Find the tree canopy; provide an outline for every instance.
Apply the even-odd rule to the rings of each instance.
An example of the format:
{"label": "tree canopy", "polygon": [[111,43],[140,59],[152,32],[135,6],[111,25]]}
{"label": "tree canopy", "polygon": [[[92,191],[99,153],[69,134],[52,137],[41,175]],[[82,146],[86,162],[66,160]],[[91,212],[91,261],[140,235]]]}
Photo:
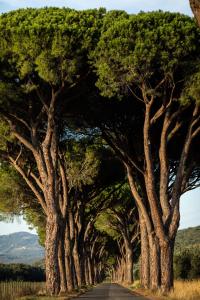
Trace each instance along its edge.
{"label": "tree canopy", "polygon": [[[173,285],[172,258],[175,238],[179,224],[180,214],[179,208],[180,196],[185,192],[198,186],[200,181],[199,133],[200,95],[199,85],[200,71],[199,55],[200,45],[200,30],[191,18],[177,13],[161,12],[141,13],[137,15],[129,15],[122,11],[113,11],[106,13],[105,9],[80,11],[69,9],[47,8],[19,10],[0,16],[0,145],[1,162],[6,166],[0,175],[0,180],[5,181],[6,172],[12,174],[12,170],[7,168],[7,162],[20,174],[31,192],[31,197],[37,200],[36,211],[39,204],[45,214],[46,233],[45,233],[47,288],[49,295],[57,294],[89,282],[92,283],[103,274],[100,258],[105,257],[112,260],[108,253],[109,235],[100,233],[94,225],[96,217],[103,209],[107,210],[100,223],[110,223],[115,230],[106,229],[110,236],[118,237],[117,225],[124,239],[124,246],[119,244],[120,259],[112,269],[112,278],[118,278],[126,260],[129,273],[128,277],[132,282],[133,249],[130,236],[134,227],[128,217],[132,215],[133,197],[137,207],[137,220],[140,226],[141,250],[141,281],[143,286],[168,292]],[[118,205],[112,203],[120,189],[122,202]],[[34,213],[28,215],[40,225],[44,220],[36,217]],[[129,187],[124,182],[124,169],[127,176]],[[5,184],[2,193],[9,193]],[[104,266],[109,265],[103,258]],[[16,180],[16,192],[19,184]],[[126,247],[127,257],[123,252]]]}

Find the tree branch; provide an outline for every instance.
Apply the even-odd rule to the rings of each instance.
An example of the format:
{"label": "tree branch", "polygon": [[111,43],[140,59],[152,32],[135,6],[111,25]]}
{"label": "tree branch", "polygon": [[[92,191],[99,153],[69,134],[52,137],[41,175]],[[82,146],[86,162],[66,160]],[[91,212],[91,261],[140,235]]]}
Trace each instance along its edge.
{"label": "tree branch", "polygon": [[45,201],[42,196],[33,183],[27,176],[23,169],[21,168],[11,156],[9,156],[9,159],[11,163],[18,172],[23,178],[26,182],[27,184],[30,188],[38,200],[43,209],[46,214],[47,214],[47,207]]}

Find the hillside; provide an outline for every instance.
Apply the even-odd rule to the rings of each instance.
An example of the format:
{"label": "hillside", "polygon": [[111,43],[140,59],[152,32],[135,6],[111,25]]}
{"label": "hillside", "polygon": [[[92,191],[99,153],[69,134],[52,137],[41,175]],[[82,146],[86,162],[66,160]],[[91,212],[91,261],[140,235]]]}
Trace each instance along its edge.
{"label": "hillside", "polygon": [[184,229],[178,231],[176,239],[175,250],[183,249],[188,248],[195,247],[199,247],[200,249],[200,226],[196,226],[198,227],[195,227]]}
{"label": "hillside", "polygon": [[40,260],[44,258],[44,248],[38,244],[38,236],[36,235],[25,232],[18,232],[13,234],[5,235],[0,235],[0,263],[26,263],[30,264]]}
{"label": "hillside", "polygon": [[[39,244],[37,235],[32,234],[25,232],[18,232],[13,234],[5,235],[0,235],[0,263],[21,263],[30,264],[42,260],[44,257],[44,248]],[[175,247],[175,251],[180,251],[178,250],[187,248],[196,247],[200,247],[200,226],[179,230],[177,235]]]}

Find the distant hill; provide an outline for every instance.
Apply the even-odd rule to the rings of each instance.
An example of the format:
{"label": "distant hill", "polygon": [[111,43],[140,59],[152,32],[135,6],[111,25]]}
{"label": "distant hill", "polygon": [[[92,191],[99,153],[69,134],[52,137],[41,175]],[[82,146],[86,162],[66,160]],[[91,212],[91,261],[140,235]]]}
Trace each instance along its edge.
{"label": "distant hill", "polygon": [[13,234],[5,235],[0,235],[0,263],[20,263],[31,264],[40,260],[44,258],[44,248],[39,244],[38,240],[38,236],[36,235],[25,232],[18,232]]}
{"label": "distant hill", "polygon": [[200,249],[200,226],[196,226],[198,227],[193,227],[185,229],[179,230],[177,234],[175,246],[175,250],[185,249],[193,247],[198,248]]}
{"label": "distant hill", "polygon": [[[37,235],[32,234],[25,232],[18,232],[13,234],[5,235],[0,235],[0,263],[19,263],[32,264],[36,262],[43,261],[44,257],[44,248],[39,244]],[[189,228],[178,231],[176,239],[175,247],[175,251],[183,250],[189,248],[194,247],[200,249],[200,226],[196,226],[198,227]]]}

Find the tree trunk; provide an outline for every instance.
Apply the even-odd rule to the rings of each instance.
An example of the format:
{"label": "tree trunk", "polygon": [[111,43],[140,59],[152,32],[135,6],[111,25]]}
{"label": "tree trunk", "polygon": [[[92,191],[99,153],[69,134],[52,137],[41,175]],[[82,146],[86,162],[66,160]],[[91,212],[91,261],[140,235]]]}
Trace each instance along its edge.
{"label": "tree trunk", "polygon": [[94,260],[93,264],[94,268],[94,282],[95,284],[99,282],[99,272],[98,271],[99,265],[96,264]]}
{"label": "tree trunk", "polygon": [[161,290],[163,294],[165,294],[169,292],[173,287],[173,255],[174,245],[174,241],[169,241],[171,242],[166,242],[161,245]]}
{"label": "tree trunk", "polygon": [[67,224],[65,234],[65,263],[66,269],[67,283],[67,287],[68,291],[72,291],[74,288],[73,279],[73,275],[71,265],[71,261],[72,257],[71,250],[70,236],[69,231],[69,227]]}
{"label": "tree trunk", "polygon": [[128,284],[132,284],[133,282],[133,252],[131,243],[130,243],[127,241],[125,241],[126,258],[124,259],[126,260],[125,267],[125,282]]}
{"label": "tree trunk", "polygon": [[85,251],[84,242],[80,243],[79,244],[79,257],[81,272],[81,285],[83,285],[83,287],[86,283],[85,274]]}
{"label": "tree trunk", "polygon": [[149,250],[150,260],[150,289],[154,291],[160,289],[161,279],[161,273],[160,268],[161,270],[160,261],[160,248],[158,240],[156,236],[149,235],[149,246],[150,252]]}
{"label": "tree trunk", "polygon": [[143,288],[148,289],[150,288],[150,273],[149,254],[149,243],[147,231],[145,223],[143,219],[141,217],[140,219],[140,225],[141,243],[141,247],[140,266],[140,283]]}
{"label": "tree trunk", "polygon": [[47,218],[46,229],[46,235],[45,248],[46,252],[45,256],[46,272],[46,288],[47,294],[52,295],[58,295],[60,291],[60,277],[58,260],[58,256],[59,234],[59,226],[57,218],[52,214],[49,213]]}
{"label": "tree trunk", "polygon": [[65,241],[64,237],[64,233],[61,231],[60,239],[59,244],[59,257],[58,255],[59,260],[60,278],[60,295],[63,295],[67,293],[67,280],[66,275],[65,258],[65,244],[64,246]]}
{"label": "tree trunk", "polygon": [[89,285],[90,284],[89,279],[89,269],[88,268],[87,255],[84,260],[84,265],[85,265],[84,269],[85,271],[85,275],[86,285]]}
{"label": "tree trunk", "polygon": [[80,262],[78,250],[77,240],[76,239],[74,246],[73,252],[74,262],[76,274],[78,287],[81,287],[82,285],[82,276]]}
{"label": "tree trunk", "polygon": [[74,257],[72,255],[71,260],[71,268],[73,276],[73,284],[74,288],[76,288],[77,290],[78,286],[77,277],[74,261]]}
{"label": "tree trunk", "polygon": [[89,281],[90,285],[93,285],[94,283],[94,279],[92,270],[92,266],[90,257],[88,255],[87,263],[88,261],[88,267],[89,277]]}

